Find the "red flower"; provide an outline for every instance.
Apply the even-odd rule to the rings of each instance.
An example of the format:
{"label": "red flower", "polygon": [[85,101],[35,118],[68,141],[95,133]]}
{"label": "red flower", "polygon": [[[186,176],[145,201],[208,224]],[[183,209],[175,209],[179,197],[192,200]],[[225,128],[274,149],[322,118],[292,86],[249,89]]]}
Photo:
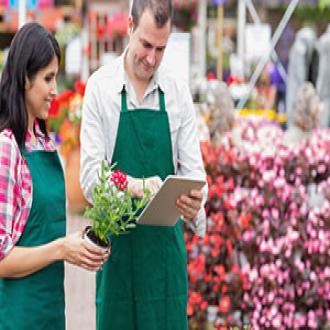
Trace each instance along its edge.
{"label": "red flower", "polygon": [[105,30],[103,26],[99,25],[98,24],[97,30],[97,34],[98,40],[103,37],[103,36],[105,32]]}
{"label": "red flower", "polygon": [[60,108],[58,100],[55,98],[53,98],[51,102],[51,103],[48,115],[49,115],[49,118],[56,118],[59,114]]}
{"label": "red flower", "polygon": [[219,308],[220,312],[225,313],[227,313],[229,309],[231,304],[229,296],[223,296],[220,301],[219,304]]}
{"label": "red flower", "polygon": [[110,181],[111,180],[120,190],[124,191],[127,187],[128,182],[127,179],[127,175],[123,173],[119,170],[117,169],[112,173]]}
{"label": "red flower", "polygon": [[205,271],[205,257],[204,255],[200,255],[194,260],[188,264],[188,271],[190,279],[192,282],[196,282],[200,276],[201,273],[202,275]]}
{"label": "red flower", "polygon": [[193,315],[194,311],[194,309],[191,303],[188,302],[187,307],[187,315],[189,316]]}
{"label": "red flower", "polygon": [[226,277],[225,269],[223,265],[221,264],[217,264],[219,265],[214,266],[214,271],[218,274],[218,278],[222,281],[225,281]]}
{"label": "red flower", "polygon": [[221,186],[217,185],[210,185],[209,192],[209,197],[210,199],[215,198],[220,199],[222,196],[224,190]]}
{"label": "red flower", "polygon": [[106,34],[111,37],[123,37],[127,35],[128,29],[128,15],[124,13],[118,13],[116,14],[115,14],[108,20],[106,28]]}
{"label": "red flower", "polygon": [[211,216],[210,216],[214,223],[215,224],[221,227],[222,225],[223,227],[224,221],[223,214],[220,212],[216,212],[218,213],[211,213]]}
{"label": "red flower", "polygon": [[240,267],[239,264],[233,264],[231,268],[231,272],[234,273],[238,273],[240,271]]}
{"label": "red flower", "polygon": [[202,298],[200,293],[198,292],[191,292],[190,296],[189,297],[189,301],[193,304],[198,304],[198,305],[202,302]]}
{"label": "red flower", "polygon": [[214,258],[218,256],[219,254],[219,250],[217,248],[213,248],[211,251],[212,258],[213,256]]}
{"label": "red flower", "polygon": [[217,294],[219,290],[219,286],[220,285],[217,284],[213,285],[212,290],[213,292]]}
{"label": "red flower", "polygon": [[60,103],[58,104],[64,104],[68,103],[71,98],[74,94],[74,91],[70,90],[66,90],[61,93],[61,94],[56,97],[58,102]]}
{"label": "red flower", "polygon": [[226,199],[225,197],[224,204],[224,208],[227,210],[233,209],[232,202],[231,204],[231,200],[228,196]]}
{"label": "red flower", "polygon": [[239,217],[239,222],[243,229],[248,228],[250,224],[250,222],[252,219],[252,215],[250,214],[241,214],[240,219]]}
{"label": "red flower", "polygon": [[230,85],[234,84],[241,84],[243,83],[243,79],[237,76],[230,75],[227,79],[227,83],[229,87]]}
{"label": "red flower", "polygon": [[226,244],[229,255],[232,256],[233,254],[233,249],[232,242],[228,239],[227,238]]}
{"label": "red flower", "polygon": [[74,83],[74,88],[78,94],[79,93],[82,96],[84,96],[85,92],[86,84],[80,80],[79,80]]}
{"label": "red flower", "polygon": [[208,283],[211,282],[212,279],[210,274],[206,274],[205,276],[204,274],[204,282]]}
{"label": "red flower", "polygon": [[207,77],[208,80],[212,80],[216,79],[216,76],[214,72],[213,71],[209,71],[211,72],[208,72]]}
{"label": "red flower", "polygon": [[208,302],[206,301],[202,301],[200,305],[201,310],[206,310],[206,309],[208,306]]}

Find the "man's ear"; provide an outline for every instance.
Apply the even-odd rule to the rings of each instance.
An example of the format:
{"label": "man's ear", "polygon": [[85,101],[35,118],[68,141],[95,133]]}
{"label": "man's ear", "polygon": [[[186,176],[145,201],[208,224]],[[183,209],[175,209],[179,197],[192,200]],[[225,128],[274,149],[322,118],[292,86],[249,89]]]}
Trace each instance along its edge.
{"label": "man's ear", "polygon": [[133,33],[134,29],[134,24],[133,17],[130,15],[128,18],[128,34],[131,35]]}

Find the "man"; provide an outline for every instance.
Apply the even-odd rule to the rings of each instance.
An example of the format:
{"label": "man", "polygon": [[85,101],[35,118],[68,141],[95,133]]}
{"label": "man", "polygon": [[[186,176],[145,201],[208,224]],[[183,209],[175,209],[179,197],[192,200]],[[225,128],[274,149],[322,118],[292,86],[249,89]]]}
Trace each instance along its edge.
{"label": "man", "polygon": [[[92,190],[97,180],[97,174],[102,160],[106,159],[111,163],[116,163],[118,168],[129,175],[128,188],[135,197],[141,197],[143,193],[143,178],[148,189],[155,193],[167,175],[176,174],[199,178],[205,178],[196,129],[194,109],[189,89],[160,65],[171,30],[171,16],[172,6],[170,0],[135,0],[129,20],[129,44],[123,55],[113,64],[105,66],[92,75],[88,82],[84,102],[81,136],[82,151],[81,166],[81,184],[86,197],[90,200]],[[112,252],[109,259],[97,276],[96,304],[97,308],[97,330],[126,330],[130,329],[149,330],[187,330],[186,306],[187,302],[187,290],[186,253],[181,219],[175,227],[168,227],[137,225],[129,234],[111,238]],[[201,205],[207,193],[205,188],[203,199],[200,191],[191,191],[189,196],[181,196],[177,201],[177,207],[185,220],[192,224],[197,234],[201,236],[205,233],[205,213]]]}

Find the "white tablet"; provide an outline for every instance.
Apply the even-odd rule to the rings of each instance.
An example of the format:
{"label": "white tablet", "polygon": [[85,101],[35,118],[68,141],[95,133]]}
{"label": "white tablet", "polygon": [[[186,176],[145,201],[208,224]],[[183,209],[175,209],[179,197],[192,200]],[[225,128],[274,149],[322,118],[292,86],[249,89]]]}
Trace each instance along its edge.
{"label": "white tablet", "polygon": [[179,196],[189,194],[191,190],[201,190],[206,183],[205,181],[192,178],[170,175],[165,180],[157,193],[149,202],[137,220],[137,223],[142,224],[162,226],[174,226],[177,222],[180,216],[180,214],[176,207],[176,201]]}

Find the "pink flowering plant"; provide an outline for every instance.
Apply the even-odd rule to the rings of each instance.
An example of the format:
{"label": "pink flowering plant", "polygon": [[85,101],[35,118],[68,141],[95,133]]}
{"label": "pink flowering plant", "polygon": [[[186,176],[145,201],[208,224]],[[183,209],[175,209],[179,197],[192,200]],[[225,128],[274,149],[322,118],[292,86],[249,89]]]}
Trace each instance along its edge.
{"label": "pink flowering plant", "polygon": [[330,329],[330,130],[318,130],[307,140],[292,148],[283,143],[283,133],[280,128],[264,121],[243,120],[235,133],[231,132],[224,138],[221,145],[213,147],[208,144],[201,145],[209,183],[209,195],[206,209],[208,217],[208,231],[206,236],[200,239],[191,234],[186,234],[188,257],[189,289],[188,313],[190,329],[204,329],[207,322],[212,323],[213,328],[219,329],[231,327],[261,329]]}
{"label": "pink flowering plant", "polygon": [[318,130],[307,140],[300,143],[297,147],[291,148],[287,148],[285,157],[283,157],[284,162],[284,168],[286,175],[286,180],[291,184],[295,183],[305,185],[314,184],[318,185],[327,181],[330,176],[330,137],[329,130]]}
{"label": "pink flowering plant", "polygon": [[131,229],[135,227],[136,218],[138,214],[147,203],[150,194],[146,190],[143,199],[133,199],[127,187],[128,186],[127,175],[123,173],[118,169],[114,170],[115,164],[111,166],[104,160],[101,165],[98,184],[95,185],[92,195],[92,206],[87,208],[84,215],[91,220],[91,225],[88,231],[90,234],[89,239],[92,235],[100,245],[107,245],[108,241],[110,235],[119,235],[127,233]]}

